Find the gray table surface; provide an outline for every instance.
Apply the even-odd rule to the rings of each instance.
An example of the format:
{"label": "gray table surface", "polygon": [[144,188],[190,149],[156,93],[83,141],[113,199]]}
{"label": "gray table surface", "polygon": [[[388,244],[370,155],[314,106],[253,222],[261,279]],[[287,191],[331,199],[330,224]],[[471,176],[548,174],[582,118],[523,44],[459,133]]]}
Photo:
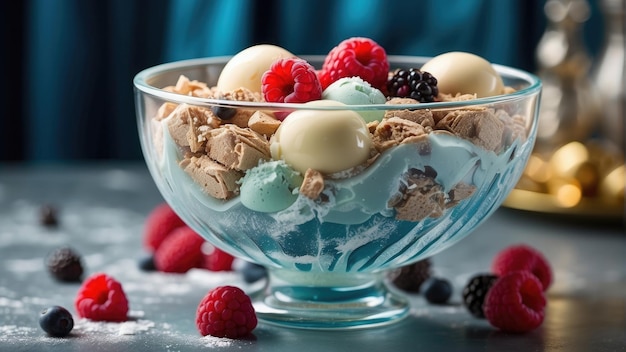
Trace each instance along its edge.
{"label": "gray table surface", "polygon": [[[594,222],[589,219],[559,218],[501,208],[472,234],[452,247],[432,258],[435,274],[451,279],[456,290],[451,303],[444,306],[428,305],[421,296],[410,296],[412,311],[409,317],[395,324],[369,329],[334,331],[315,331],[281,328],[261,323],[247,340],[231,340],[200,336],[194,325],[195,310],[199,301],[211,288],[221,284],[245,285],[237,273],[218,274],[197,270],[181,275],[141,272],[136,261],[144,255],[141,243],[143,221],[150,210],[162,200],[143,164],[105,164],[50,166],[0,165],[0,351],[202,351],[214,349],[228,351],[477,351],[626,351],[626,240],[622,219],[610,224]],[[498,331],[483,320],[472,318],[460,304],[462,288],[472,274],[488,271],[492,257],[505,246],[522,242],[540,249],[551,261],[556,281],[549,291],[545,322],[540,328],[525,334],[509,334]],[[129,299],[132,319],[126,323],[99,323],[78,319],[72,334],[66,338],[48,338],[37,324],[39,311],[46,306],[62,305],[74,312],[72,303],[79,284],[62,284],[54,281],[45,269],[43,258],[53,249],[68,243],[83,255],[87,273],[108,272],[121,282]],[[59,226],[51,229],[40,225],[39,210],[43,204],[54,204],[59,211]]]}

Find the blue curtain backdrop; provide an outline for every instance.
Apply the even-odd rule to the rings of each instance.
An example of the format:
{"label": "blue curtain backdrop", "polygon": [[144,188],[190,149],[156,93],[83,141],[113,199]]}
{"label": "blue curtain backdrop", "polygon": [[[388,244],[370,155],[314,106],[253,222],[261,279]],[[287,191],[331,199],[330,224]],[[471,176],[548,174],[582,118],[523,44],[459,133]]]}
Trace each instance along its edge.
{"label": "blue curtain backdrop", "polygon": [[3,75],[2,112],[0,119],[0,160],[45,161],[73,161],[91,159],[115,159],[132,160],[141,158],[134,113],[132,78],[140,70],[153,65],[169,61],[215,55],[230,55],[256,43],[273,43],[299,54],[324,54],[343,39],[353,36],[371,37],[385,47],[390,54],[435,55],[445,51],[458,50],[473,52],[493,62],[534,70],[534,48],[544,29],[543,0],[428,0],[415,1],[393,0],[227,0],[119,0],[95,1],[73,0],[26,0],[2,2]]}

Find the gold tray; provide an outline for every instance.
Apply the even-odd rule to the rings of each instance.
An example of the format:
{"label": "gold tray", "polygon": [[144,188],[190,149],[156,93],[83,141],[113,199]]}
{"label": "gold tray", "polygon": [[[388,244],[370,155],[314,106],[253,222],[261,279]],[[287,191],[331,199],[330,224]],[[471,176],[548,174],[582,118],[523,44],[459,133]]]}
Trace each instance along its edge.
{"label": "gold tray", "polygon": [[582,198],[578,204],[572,207],[565,207],[559,204],[553,195],[550,194],[518,189],[514,189],[502,204],[506,207],[521,210],[553,214],[590,217],[596,219],[617,220],[626,218],[624,205],[617,202],[610,203],[603,199],[597,198]]}

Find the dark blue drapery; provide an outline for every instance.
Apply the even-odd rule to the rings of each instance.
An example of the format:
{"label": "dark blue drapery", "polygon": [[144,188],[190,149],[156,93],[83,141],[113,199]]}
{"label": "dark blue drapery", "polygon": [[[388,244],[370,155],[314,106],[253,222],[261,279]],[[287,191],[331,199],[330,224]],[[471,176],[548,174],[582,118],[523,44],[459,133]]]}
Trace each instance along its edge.
{"label": "dark blue drapery", "polygon": [[134,114],[132,78],[141,69],[167,61],[214,55],[229,55],[256,43],[273,43],[299,54],[324,54],[340,41],[351,36],[371,37],[385,47],[390,54],[435,55],[445,51],[460,50],[473,52],[494,62],[533,70],[534,48],[543,30],[543,0],[519,0],[515,1],[485,0],[408,1],[400,0],[227,0],[114,0],[100,1],[68,0],[27,0],[2,3],[4,52],[2,110],[0,121],[0,160],[56,161],[92,159],[141,159]]}

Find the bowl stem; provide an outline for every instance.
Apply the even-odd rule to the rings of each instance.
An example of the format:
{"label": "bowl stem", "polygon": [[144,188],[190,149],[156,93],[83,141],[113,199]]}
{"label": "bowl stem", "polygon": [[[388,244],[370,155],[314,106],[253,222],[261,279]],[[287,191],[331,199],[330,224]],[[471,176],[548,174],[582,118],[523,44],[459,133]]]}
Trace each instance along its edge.
{"label": "bowl stem", "polygon": [[408,315],[410,308],[407,299],[388,289],[380,273],[352,273],[304,272],[270,268],[268,285],[259,299],[255,299],[254,307],[260,320],[269,323],[294,328],[317,329],[338,329],[363,328],[388,324],[398,321]]}

